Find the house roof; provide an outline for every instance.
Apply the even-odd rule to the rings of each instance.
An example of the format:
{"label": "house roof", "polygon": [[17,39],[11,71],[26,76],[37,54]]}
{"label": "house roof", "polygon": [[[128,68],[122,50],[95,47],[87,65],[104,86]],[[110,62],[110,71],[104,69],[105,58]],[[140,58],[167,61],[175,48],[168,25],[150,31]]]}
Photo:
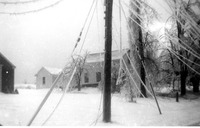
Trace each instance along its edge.
{"label": "house roof", "polygon": [[16,66],[9,61],[0,51],[0,57],[1,57],[7,61],[13,68],[16,68]]}
{"label": "house roof", "polygon": [[49,67],[42,67],[45,69],[51,74],[54,75],[58,75],[62,70],[63,69]]}
{"label": "house roof", "polygon": [[[87,56],[87,58],[86,62],[89,63],[96,62],[100,62],[104,61],[104,56],[105,52],[100,52],[102,53],[92,53]],[[113,51],[112,52],[112,60],[115,60],[120,59],[121,55],[120,56],[120,51],[119,50],[115,50]],[[123,49],[122,51],[123,53],[129,50],[127,49]]]}
{"label": "house roof", "polygon": [[58,75],[62,70],[63,69],[49,67],[43,67],[34,75],[37,76],[42,69],[44,69],[48,72],[53,75]]}

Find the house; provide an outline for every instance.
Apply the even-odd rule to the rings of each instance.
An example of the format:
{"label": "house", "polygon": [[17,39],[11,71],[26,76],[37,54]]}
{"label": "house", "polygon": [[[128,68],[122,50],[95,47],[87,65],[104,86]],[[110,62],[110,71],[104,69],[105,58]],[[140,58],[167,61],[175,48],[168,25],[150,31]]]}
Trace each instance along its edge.
{"label": "house", "polygon": [[[104,54],[103,52],[101,53],[93,53],[88,55],[85,63],[83,73],[82,71],[81,79],[80,83],[83,88],[85,86],[90,87],[88,86],[94,87],[98,86],[100,81],[103,79],[104,73]],[[35,76],[36,76],[36,87],[37,89],[42,88],[50,88],[53,83],[61,71],[61,69],[45,67],[42,67]],[[120,60],[121,56],[121,54],[119,50],[114,50],[116,51],[112,51],[112,60],[113,66],[111,67],[119,67]],[[63,79],[62,78],[60,82],[57,83],[61,84],[60,83],[66,84],[69,80],[71,74],[69,72],[68,77],[68,78],[63,81]],[[123,50],[123,58],[124,58],[126,63],[127,63],[127,58],[125,53],[124,52],[127,52],[128,54],[128,50]],[[76,81],[73,77],[71,84],[75,86],[76,85]],[[60,87],[64,85],[58,85]],[[71,68],[69,65],[69,69],[71,69]]]}
{"label": "house", "polygon": [[[98,86],[99,82],[103,79],[104,73],[104,52],[100,53],[93,53],[88,55],[85,63],[84,70],[81,77],[81,85],[84,86],[91,86],[95,87]],[[114,50],[116,51],[112,51],[112,59],[113,67],[118,65],[119,66],[121,55],[120,51],[118,50]],[[127,63],[127,59],[126,54],[123,54],[123,57]],[[128,52],[128,50],[124,48],[123,53]]]}
{"label": "house", "polygon": [[13,93],[14,91],[14,71],[16,67],[1,53],[0,54],[0,92],[9,93]]}
{"label": "house", "polygon": [[37,73],[35,76],[36,76],[36,87],[37,89],[46,88],[50,88],[53,83],[58,76],[59,74],[62,70],[63,69],[54,68],[46,67],[42,67]]}

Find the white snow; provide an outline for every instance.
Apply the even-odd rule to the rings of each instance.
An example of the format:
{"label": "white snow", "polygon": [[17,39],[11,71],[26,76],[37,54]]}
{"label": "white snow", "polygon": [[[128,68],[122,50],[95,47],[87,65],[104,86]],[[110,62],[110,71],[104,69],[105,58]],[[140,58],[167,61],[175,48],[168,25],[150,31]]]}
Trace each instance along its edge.
{"label": "white snow", "polygon": [[15,84],[15,89],[36,89],[36,85],[34,84]]}
{"label": "white snow", "polygon": [[[177,126],[188,125],[200,122],[200,100],[199,98],[191,100],[180,98],[180,102],[175,102],[175,99],[169,98],[165,98],[157,97],[162,111],[162,115],[160,115],[156,106],[155,101],[151,98],[146,99],[140,98],[137,99],[137,103],[132,103],[128,102],[118,94],[114,94],[112,97],[112,123],[102,123],[102,107],[99,112],[99,106],[102,96],[100,92],[95,88],[84,88],[81,92],[75,91],[66,94],[61,103],[51,118],[47,121],[45,125],[52,126],[64,126],[86,126],[95,125],[95,121],[99,115],[101,115],[96,125],[99,126],[147,126],[145,125],[152,126]],[[38,90],[34,89],[18,89],[20,94],[6,94],[0,93],[0,124],[8,126],[22,126],[27,125],[40,103],[46,94],[49,89],[42,89]],[[55,89],[50,97],[33,122],[32,125],[40,126],[45,121],[56,105],[62,93],[62,91]]]}

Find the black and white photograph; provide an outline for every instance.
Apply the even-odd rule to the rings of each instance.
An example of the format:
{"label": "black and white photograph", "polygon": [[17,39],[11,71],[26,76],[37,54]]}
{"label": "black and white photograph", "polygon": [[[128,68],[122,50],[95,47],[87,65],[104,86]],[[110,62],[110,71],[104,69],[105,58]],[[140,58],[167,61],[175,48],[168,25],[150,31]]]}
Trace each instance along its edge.
{"label": "black and white photograph", "polygon": [[122,127],[131,126],[200,126],[200,10],[200,0],[0,0],[0,126],[92,126],[109,127],[118,126]]}

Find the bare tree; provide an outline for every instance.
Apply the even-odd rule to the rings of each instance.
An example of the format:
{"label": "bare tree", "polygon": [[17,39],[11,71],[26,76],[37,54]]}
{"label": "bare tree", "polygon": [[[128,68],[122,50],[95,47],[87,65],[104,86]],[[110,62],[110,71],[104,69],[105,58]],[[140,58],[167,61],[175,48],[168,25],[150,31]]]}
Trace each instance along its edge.
{"label": "bare tree", "polygon": [[86,61],[88,53],[86,52],[84,56],[79,55],[73,56],[75,57],[72,57],[74,67],[75,65],[77,69],[76,68],[76,72],[74,76],[75,76],[75,80],[77,85],[78,91],[81,91],[81,77],[83,72],[85,68],[84,66],[85,66]]}
{"label": "bare tree", "polygon": [[[139,0],[139,2],[134,0],[131,0],[130,3],[130,12],[129,25],[131,29],[131,33],[129,35],[129,39],[131,51],[131,58],[134,60],[137,70],[140,74],[140,75],[142,82],[140,83],[141,91],[143,96],[147,97],[146,90],[144,84],[146,84],[146,73],[151,73],[150,69],[149,71],[145,70],[150,68],[144,68],[149,66],[156,67],[155,56],[155,52],[153,51],[156,51],[155,46],[155,42],[157,42],[154,37],[149,31],[143,29],[149,28],[147,27],[154,22],[153,21],[153,20],[158,18],[158,15],[156,11],[152,8],[144,1]],[[149,62],[152,64],[151,66],[149,63]],[[153,68],[156,69],[158,68]]]}

